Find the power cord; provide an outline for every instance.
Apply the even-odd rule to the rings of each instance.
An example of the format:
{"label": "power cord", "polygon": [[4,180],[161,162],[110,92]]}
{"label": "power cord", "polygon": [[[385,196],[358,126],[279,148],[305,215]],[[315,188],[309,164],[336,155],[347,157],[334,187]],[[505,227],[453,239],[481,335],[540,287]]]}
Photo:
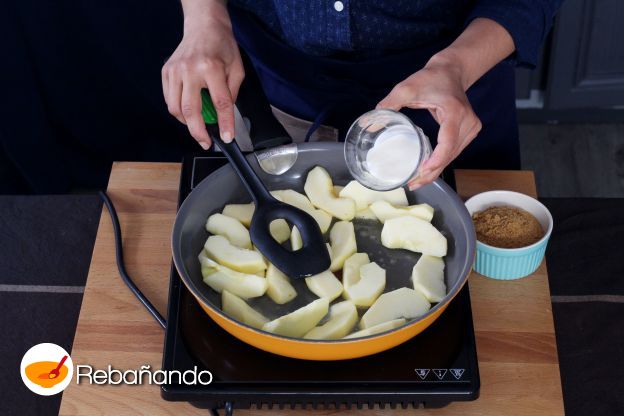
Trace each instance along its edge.
{"label": "power cord", "polygon": [[[123,281],[159,324],[164,329],[166,329],[166,321],[163,317],[153,305],[145,296],[132,280],[125,268],[123,257],[123,251],[121,229],[118,217],[113,203],[105,192],[99,191],[99,195],[107,208],[112,222],[115,240],[115,244],[116,262],[119,273]],[[231,416],[233,413],[233,406],[232,402],[226,402],[224,406],[224,416]],[[209,409],[211,416],[219,416],[219,411],[216,409]]]}
{"label": "power cord", "polygon": [[110,215],[113,227],[115,240],[115,244],[116,262],[119,273],[123,281],[164,330],[166,327],[166,321],[164,318],[136,285],[128,274],[126,270],[123,258],[122,235],[119,220],[116,211],[112,202],[106,193],[102,191],[99,191],[99,195],[105,204]]}

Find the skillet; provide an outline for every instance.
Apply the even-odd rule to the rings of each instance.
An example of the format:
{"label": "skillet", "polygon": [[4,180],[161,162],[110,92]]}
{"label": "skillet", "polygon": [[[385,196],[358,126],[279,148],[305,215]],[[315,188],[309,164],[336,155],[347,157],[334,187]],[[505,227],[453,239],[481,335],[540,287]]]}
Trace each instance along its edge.
{"label": "skillet", "polygon": [[[474,261],[476,240],[471,218],[459,196],[440,179],[415,191],[406,191],[409,203],[427,203],[434,207],[435,213],[432,223],[444,234],[448,242],[448,253],[445,259],[445,280],[448,293],[441,302],[434,305],[426,314],[390,331],[366,337],[344,340],[307,340],[276,335],[248,326],[221,312],[221,296],[204,283],[197,258],[208,235],[205,229],[207,216],[221,211],[227,203],[250,203],[250,198],[231,166],[227,165],[214,172],[197,185],[181,206],[175,221],[172,236],[172,248],[174,264],[183,282],[205,312],[221,327],[240,340],[263,350],[288,357],[311,360],[336,360],[356,358],[387,350],[404,342],[426,329],[446,308],[466,282]],[[292,189],[302,193],[307,172],[317,165],[323,166],[330,173],[335,185],[344,185],[352,180],[344,160],[342,143],[317,142],[296,145],[296,161],[287,171],[279,175],[272,175],[263,171],[258,162],[272,157],[281,158],[280,148],[273,148],[263,154],[247,156],[248,161],[269,190]],[[389,250],[380,244],[381,223],[356,219],[355,223],[358,252],[367,252],[371,259],[387,270],[386,292],[403,286],[411,287],[411,269],[421,255],[404,250]],[[271,320],[307,304],[317,298],[306,288],[304,280],[290,279],[299,296],[285,305],[277,305],[265,296],[247,302]],[[285,146],[283,151],[292,153],[294,145]]]}

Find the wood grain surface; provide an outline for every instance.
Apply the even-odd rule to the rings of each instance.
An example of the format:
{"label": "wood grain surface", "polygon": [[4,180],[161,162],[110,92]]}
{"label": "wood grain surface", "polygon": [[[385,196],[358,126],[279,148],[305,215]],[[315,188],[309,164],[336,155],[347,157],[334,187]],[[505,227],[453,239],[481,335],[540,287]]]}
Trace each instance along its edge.
{"label": "wood grain surface", "polygon": [[[418,413],[424,415],[508,415],[562,415],[564,411],[546,267],[544,263],[532,276],[514,281],[496,281],[474,273],[469,277],[481,379],[481,397],[473,402],[454,403],[442,409],[420,409]],[[118,275],[115,263],[113,233],[108,213],[102,213],[71,357],[75,364],[89,364],[97,368],[138,369],[144,364],[159,370],[161,363],[164,332],[124,285]],[[166,310],[170,262],[170,234],[176,211],[180,165],[159,163],[115,163],[111,174],[108,191],[118,210],[124,238],[124,252],[128,271],[145,294],[164,315]],[[167,402],[162,399],[157,385],[125,385],[107,386],[72,383],[63,394],[60,415],[151,415],[207,415],[207,411],[198,409],[186,403]],[[487,171],[457,171],[457,187],[462,198],[490,189],[509,189],[535,196],[535,182],[531,172]],[[379,415],[410,414],[413,410],[374,409],[339,411],[346,414]],[[284,410],[286,415],[335,414],[337,410]],[[274,414],[275,410],[235,410],[237,415]]]}

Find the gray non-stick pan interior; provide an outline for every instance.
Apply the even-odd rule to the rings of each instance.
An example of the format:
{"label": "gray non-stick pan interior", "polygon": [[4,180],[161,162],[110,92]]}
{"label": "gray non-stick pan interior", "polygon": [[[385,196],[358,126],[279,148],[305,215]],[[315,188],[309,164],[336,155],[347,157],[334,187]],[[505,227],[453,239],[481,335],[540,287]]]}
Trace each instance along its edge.
{"label": "gray non-stick pan interior", "polygon": [[[181,206],[176,219],[172,239],[174,261],[182,277],[195,293],[219,309],[221,305],[220,295],[203,283],[198,257],[208,236],[204,223],[210,214],[220,212],[227,203],[246,203],[252,201],[231,167],[226,165],[205,178],[190,194]],[[457,194],[442,181],[438,179],[435,183],[423,187],[414,192],[407,191],[409,203],[428,203],[436,209],[432,223],[444,234],[448,241],[448,253],[445,259],[445,278],[447,286],[447,300],[459,290],[472,266],[475,247],[474,229],[469,215]],[[323,166],[330,173],[335,185],[344,185],[352,179],[345,164],[342,143],[310,143],[299,145],[297,160],[290,170],[279,176],[270,175],[262,171],[252,154],[248,158],[252,166],[269,189],[274,190],[290,188],[302,193],[307,172],[316,165]],[[387,291],[406,286],[413,287],[410,280],[412,268],[420,255],[404,250],[389,250],[380,244],[380,235],[382,226],[379,222],[356,220],[355,224],[358,252],[366,252],[376,262],[387,271]],[[249,304],[271,319],[292,311],[317,298],[307,288],[303,279],[290,279],[298,294],[294,300],[284,305],[277,305],[266,296],[250,300]]]}

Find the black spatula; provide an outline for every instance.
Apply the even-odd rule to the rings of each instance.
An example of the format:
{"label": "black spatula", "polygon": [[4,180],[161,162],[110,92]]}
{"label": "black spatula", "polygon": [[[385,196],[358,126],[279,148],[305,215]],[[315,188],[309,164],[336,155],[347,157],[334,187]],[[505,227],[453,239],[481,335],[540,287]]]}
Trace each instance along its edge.
{"label": "black spatula", "polygon": [[[250,238],[255,247],[278,269],[291,278],[302,278],[314,275],[329,269],[331,261],[320,229],[315,219],[305,212],[293,206],[280,202],[271,195],[249,163],[234,140],[230,143],[224,143],[220,138],[216,113],[208,92],[204,89],[202,93],[202,115],[209,134],[225,155],[255,202],[255,208],[250,227]],[[302,248],[296,251],[288,250],[276,241],[270,234],[269,228],[271,221],[282,218],[297,228],[301,236],[303,244]]]}

